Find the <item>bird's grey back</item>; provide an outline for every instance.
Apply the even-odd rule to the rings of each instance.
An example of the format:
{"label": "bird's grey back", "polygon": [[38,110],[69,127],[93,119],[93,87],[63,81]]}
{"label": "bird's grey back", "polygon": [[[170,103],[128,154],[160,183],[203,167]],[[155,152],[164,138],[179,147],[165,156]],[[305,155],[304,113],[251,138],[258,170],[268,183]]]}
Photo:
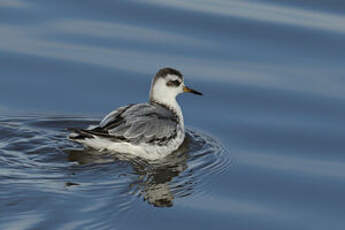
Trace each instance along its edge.
{"label": "bird's grey back", "polygon": [[101,132],[111,137],[137,144],[144,143],[158,144],[162,145],[166,144],[169,140],[177,135],[179,120],[177,115],[166,107],[156,103],[144,103],[142,104],[138,104],[121,107],[107,115],[100,123],[100,125],[94,131]]}

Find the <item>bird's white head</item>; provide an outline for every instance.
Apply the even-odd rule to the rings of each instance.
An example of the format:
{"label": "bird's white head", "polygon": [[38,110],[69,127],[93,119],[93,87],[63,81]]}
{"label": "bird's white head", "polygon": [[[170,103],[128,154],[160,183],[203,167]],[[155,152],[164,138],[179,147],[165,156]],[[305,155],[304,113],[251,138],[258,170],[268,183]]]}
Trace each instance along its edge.
{"label": "bird's white head", "polygon": [[158,71],[152,81],[150,95],[150,101],[156,102],[167,106],[173,109],[180,109],[176,101],[176,96],[182,93],[187,92],[193,93],[198,95],[202,95],[201,93],[185,86],[183,76],[179,71],[171,68],[163,68]]}

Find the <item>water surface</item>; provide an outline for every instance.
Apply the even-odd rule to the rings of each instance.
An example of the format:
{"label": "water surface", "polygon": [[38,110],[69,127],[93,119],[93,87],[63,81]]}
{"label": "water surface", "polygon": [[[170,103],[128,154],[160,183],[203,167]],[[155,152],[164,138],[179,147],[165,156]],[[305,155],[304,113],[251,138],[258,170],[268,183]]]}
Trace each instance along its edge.
{"label": "water surface", "polygon": [[[230,154],[225,151],[224,147],[213,138],[199,132],[189,130],[185,141],[181,148],[163,160],[152,162],[147,162],[142,159],[131,159],[124,155],[103,152],[102,154],[94,150],[84,148],[66,139],[67,133],[64,127],[69,124],[79,127],[96,124],[97,120],[91,120],[84,117],[47,117],[29,116],[31,117],[2,118],[0,122],[1,126],[1,196],[7,199],[2,199],[1,205],[6,211],[2,221],[2,226],[6,229],[16,228],[19,221],[24,229],[41,229],[53,228],[49,225],[54,222],[54,228],[68,229],[72,224],[76,228],[84,228],[92,226],[95,228],[106,229],[112,228],[114,222],[119,227],[119,220],[124,221],[123,228],[131,218],[129,216],[153,207],[170,207],[191,196],[195,197],[206,192],[203,188],[215,183],[207,179],[207,175],[213,174],[220,175],[230,166]],[[142,201],[150,206],[142,205]]]}
{"label": "water surface", "polygon": [[[104,0],[100,1],[46,1],[0,0],[0,114],[0,176],[0,229],[79,229],[87,226],[91,229],[226,229],[344,229],[345,154],[345,90],[345,4],[341,1],[274,1],[268,0],[246,1],[161,1],[157,0],[120,2]],[[149,165],[144,162],[132,162],[107,156],[97,157],[66,140],[66,127],[85,126],[97,122],[104,115],[119,106],[147,101],[151,78],[158,69],[166,66],[177,68],[184,74],[187,84],[204,93],[203,98],[185,94],[179,97],[190,139],[186,154],[177,154],[170,165]]]}

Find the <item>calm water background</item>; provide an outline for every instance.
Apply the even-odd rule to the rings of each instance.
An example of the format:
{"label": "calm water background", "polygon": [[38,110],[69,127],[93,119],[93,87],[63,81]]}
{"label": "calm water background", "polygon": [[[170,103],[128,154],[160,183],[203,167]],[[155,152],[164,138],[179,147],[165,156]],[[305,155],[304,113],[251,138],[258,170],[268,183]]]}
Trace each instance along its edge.
{"label": "calm water background", "polygon": [[[0,229],[11,229],[167,229],[345,229],[345,223],[345,5],[344,1],[279,1],[262,0],[258,1],[182,1],[178,0],[118,1],[48,1],[0,0],[0,187]],[[146,183],[144,179],[134,179],[141,175],[145,178],[147,172],[125,163],[75,164],[71,156],[61,149],[77,147],[65,139],[65,127],[89,125],[119,105],[147,101],[151,78],[158,69],[166,66],[174,67],[182,71],[188,84],[204,93],[204,97],[185,95],[179,97],[184,113],[186,126],[191,129],[196,128],[202,140],[212,139],[217,147],[217,159],[200,158],[194,159],[193,155],[178,164],[182,170],[167,173],[172,176],[162,182]],[[145,195],[136,194],[138,189],[148,195],[152,184],[166,191],[169,183],[173,183],[172,193],[176,195],[171,208],[157,208],[144,201]],[[217,161],[217,167],[207,168],[204,162]],[[134,181],[140,181],[132,189],[124,190]],[[200,152],[206,147],[191,145]]]}

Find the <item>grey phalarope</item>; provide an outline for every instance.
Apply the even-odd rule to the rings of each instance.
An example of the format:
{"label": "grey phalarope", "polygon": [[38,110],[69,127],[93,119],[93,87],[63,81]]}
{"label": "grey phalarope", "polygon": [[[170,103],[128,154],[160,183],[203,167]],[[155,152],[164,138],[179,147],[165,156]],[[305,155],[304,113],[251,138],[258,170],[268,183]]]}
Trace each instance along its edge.
{"label": "grey phalarope", "polygon": [[70,140],[80,143],[88,147],[99,150],[108,150],[132,155],[151,160],[163,158],[179,148],[179,146],[183,143],[185,136],[184,120],[180,106],[176,100],[176,96],[184,92],[189,92],[199,95],[203,94],[185,86],[183,76],[179,71],[171,68],[163,68],[158,71],[152,81],[150,93],[149,103],[133,104],[118,108],[107,115],[103,119],[97,126],[90,127],[86,129],[73,129],[69,136]]}

